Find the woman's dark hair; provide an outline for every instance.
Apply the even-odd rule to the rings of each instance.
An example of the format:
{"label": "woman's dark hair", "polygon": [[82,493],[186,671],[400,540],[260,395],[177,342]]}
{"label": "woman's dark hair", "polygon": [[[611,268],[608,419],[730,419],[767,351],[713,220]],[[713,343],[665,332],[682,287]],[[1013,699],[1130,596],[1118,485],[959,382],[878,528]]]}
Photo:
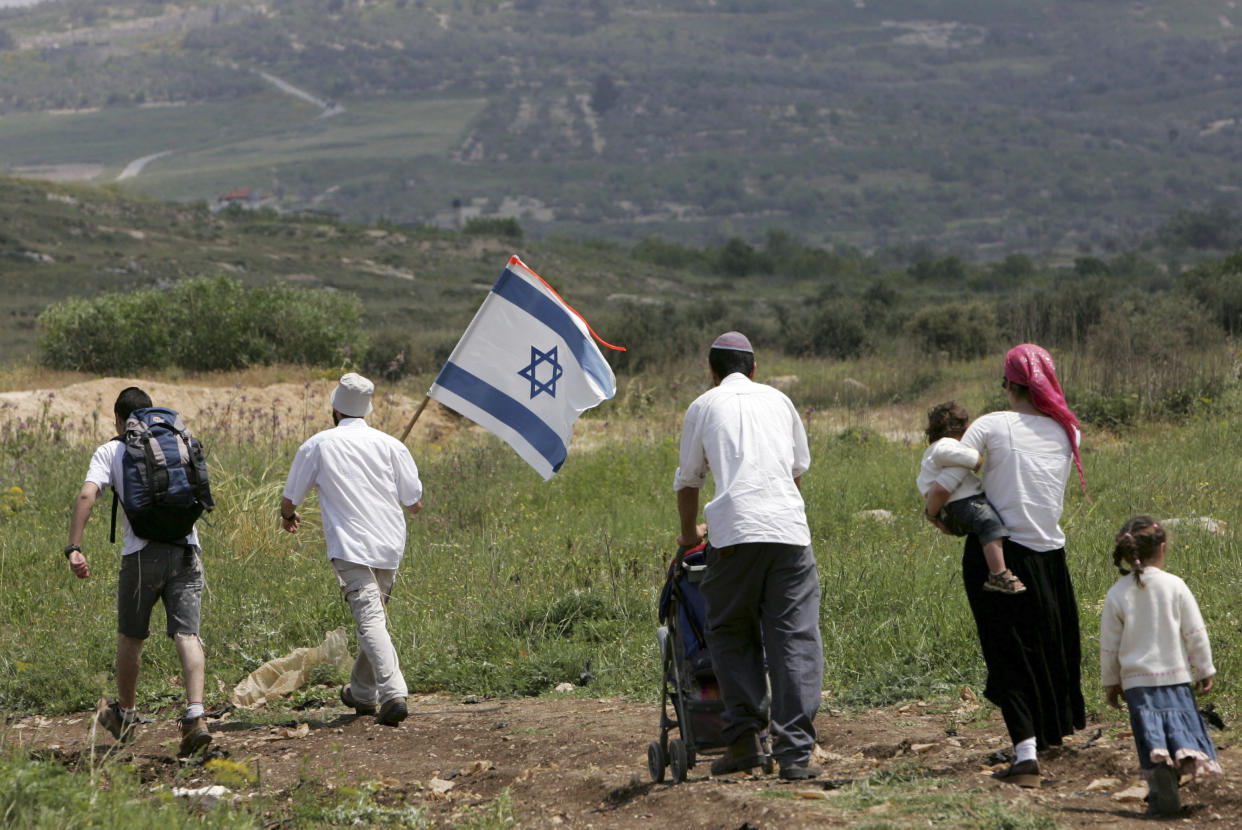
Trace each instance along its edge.
{"label": "woman's dark hair", "polygon": [[119,394],[114,406],[114,413],[121,419],[128,419],[129,415],[136,409],[152,407],[152,401],[148,394],[138,387],[131,386],[125,389]]}
{"label": "woman's dark hair", "polygon": [[1134,573],[1137,583],[1142,586],[1142,573],[1143,565],[1155,557],[1159,548],[1167,539],[1167,533],[1152,516],[1141,515],[1128,520],[1117,534],[1113,556],[1114,564],[1121,574]]}
{"label": "woman's dark hair", "polygon": [[749,377],[753,371],[754,365],[754,355],[750,352],[744,352],[733,349],[720,349],[714,348],[709,351],[709,365],[713,373],[722,380],[732,373],[739,372]]}
{"label": "woman's dark hair", "polygon": [[960,438],[964,432],[969,421],[969,414],[965,409],[954,401],[950,401],[933,406],[927,413],[928,423],[926,429],[926,436],[930,444],[944,437]]}

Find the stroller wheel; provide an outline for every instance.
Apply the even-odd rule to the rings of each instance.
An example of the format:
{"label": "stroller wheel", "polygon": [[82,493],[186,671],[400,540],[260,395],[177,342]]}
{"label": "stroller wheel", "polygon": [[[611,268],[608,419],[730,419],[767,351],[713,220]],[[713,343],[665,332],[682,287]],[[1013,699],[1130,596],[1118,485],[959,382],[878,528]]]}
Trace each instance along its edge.
{"label": "stroller wheel", "polygon": [[677,784],[684,781],[689,767],[689,761],[687,747],[685,741],[679,737],[670,741],[669,748],[669,763],[672,774],[672,783]]}
{"label": "stroller wheel", "polygon": [[648,747],[648,767],[651,780],[656,783],[662,782],[665,777],[665,769],[668,763],[667,757],[663,747],[661,741],[652,741]]}

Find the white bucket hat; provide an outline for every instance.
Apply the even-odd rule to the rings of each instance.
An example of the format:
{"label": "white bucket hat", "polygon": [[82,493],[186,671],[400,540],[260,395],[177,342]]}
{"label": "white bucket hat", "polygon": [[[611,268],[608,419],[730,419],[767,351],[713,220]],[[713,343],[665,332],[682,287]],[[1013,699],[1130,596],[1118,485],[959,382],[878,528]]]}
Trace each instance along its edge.
{"label": "white bucket hat", "polygon": [[341,377],[338,385],[332,393],[330,398],[333,408],[345,416],[361,418],[371,414],[373,408],[371,399],[374,391],[374,383],[356,373],[348,373]]}

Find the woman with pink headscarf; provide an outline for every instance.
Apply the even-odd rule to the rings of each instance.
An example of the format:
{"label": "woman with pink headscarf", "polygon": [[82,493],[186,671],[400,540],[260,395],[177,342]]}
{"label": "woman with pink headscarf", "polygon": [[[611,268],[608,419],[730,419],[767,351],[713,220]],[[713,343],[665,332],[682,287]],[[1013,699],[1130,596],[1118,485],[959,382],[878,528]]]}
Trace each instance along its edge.
{"label": "woman with pink headscarf", "polygon": [[[1014,763],[997,777],[1026,788],[1040,786],[1040,770],[1036,750],[1061,744],[1063,737],[1085,726],[1085,708],[1080,686],[1081,649],[1077,606],[1066,562],[1064,534],[1059,524],[1071,468],[1075,468],[1085,495],[1085,480],[1079,456],[1080,426],[1064,399],[1050,354],[1039,346],[1026,344],[1011,348],[1006,357],[1002,382],[1010,409],[981,415],[968,429],[961,442],[985,455],[983,478],[987,496],[1011,534],[1004,542],[1005,563],[1027,587],[1027,592],[1012,596],[983,591],[988,568],[977,536],[968,536],[963,556],[963,575],[987,670],[986,698],[999,707],[1014,745]],[[926,495],[926,513],[933,523],[957,482],[948,479],[968,471],[953,468]]]}

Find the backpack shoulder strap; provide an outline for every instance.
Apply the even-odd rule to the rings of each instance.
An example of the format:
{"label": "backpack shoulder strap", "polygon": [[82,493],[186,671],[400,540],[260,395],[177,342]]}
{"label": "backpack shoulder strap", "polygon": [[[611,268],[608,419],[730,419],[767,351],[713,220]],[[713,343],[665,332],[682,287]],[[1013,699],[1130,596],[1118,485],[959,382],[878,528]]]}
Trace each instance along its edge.
{"label": "backpack shoulder strap", "polygon": [[[111,525],[109,537],[110,544],[115,544],[116,538],[116,527],[117,511],[119,499],[116,488],[115,482],[112,487],[113,495],[111,513]],[[124,445],[125,437],[123,434],[114,437],[112,440],[119,441]]]}

